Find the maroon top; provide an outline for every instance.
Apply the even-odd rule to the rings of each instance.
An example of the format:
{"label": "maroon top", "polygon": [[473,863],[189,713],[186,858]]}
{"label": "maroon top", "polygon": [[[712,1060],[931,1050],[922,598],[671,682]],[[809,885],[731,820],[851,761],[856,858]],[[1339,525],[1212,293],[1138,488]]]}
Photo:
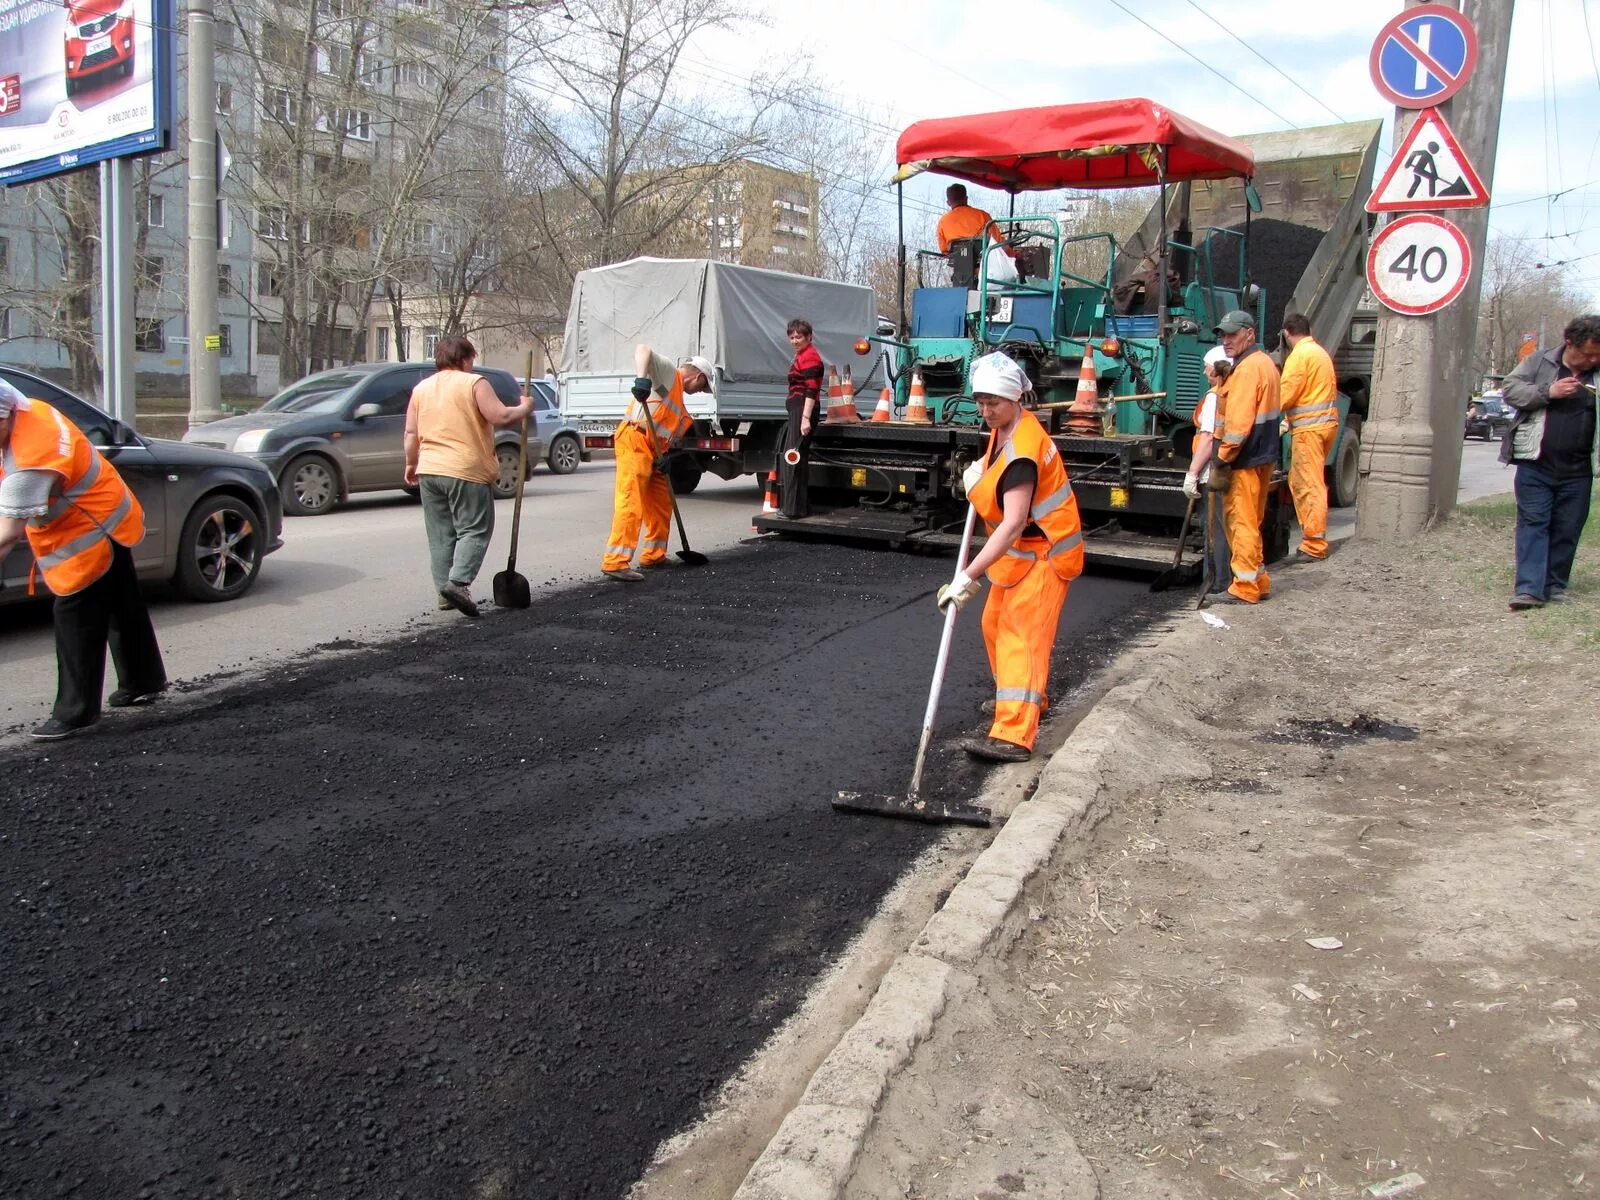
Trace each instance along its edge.
{"label": "maroon top", "polygon": [[786,407],[797,417],[803,415],[807,398],[819,397],[824,374],[823,361],[813,342],[802,348],[796,355],[787,376],[788,388]]}

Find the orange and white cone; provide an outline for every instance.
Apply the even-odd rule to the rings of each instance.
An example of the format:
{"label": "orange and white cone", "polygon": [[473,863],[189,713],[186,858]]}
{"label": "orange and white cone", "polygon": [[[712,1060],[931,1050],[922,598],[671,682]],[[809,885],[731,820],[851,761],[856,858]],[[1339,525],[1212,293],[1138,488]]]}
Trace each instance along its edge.
{"label": "orange and white cone", "polygon": [[837,369],[830,366],[827,381],[827,404],[824,421],[833,421],[841,419],[842,389]]}
{"label": "orange and white cone", "polygon": [[855,390],[850,366],[846,364],[843,369],[843,374],[841,382],[841,401],[838,419],[845,422],[859,422],[860,418],[855,403]]}
{"label": "orange and white cone", "polygon": [[1103,420],[1100,409],[1097,373],[1092,349],[1086,349],[1083,359],[1075,398],[1066,415],[1067,431],[1078,434],[1095,435],[1103,433]]}
{"label": "orange and white cone", "polygon": [[925,386],[920,370],[915,370],[913,374],[905,416],[906,422],[928,423],[930,419]]}
{"label": "orange and white cone", "polygon": [[893,411],[893,401],[891,387],[885,386],[882,391],[871,418],[871,423],[886,423],[892,421]]}
{"label": "orange and white cone", "polygon": [[761,515],[775,515],[779,513],[777,471],[771,470],[768,474],[765,487]]}

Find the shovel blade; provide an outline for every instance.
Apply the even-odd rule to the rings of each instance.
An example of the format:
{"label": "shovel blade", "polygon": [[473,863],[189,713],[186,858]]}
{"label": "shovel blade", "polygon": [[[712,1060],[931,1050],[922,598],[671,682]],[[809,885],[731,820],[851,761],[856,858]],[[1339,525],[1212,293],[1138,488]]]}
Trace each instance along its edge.
{"label": "shovel blade", "polygon": [[497,572],[493,578],[492,583],[494,603],[497,608],[512,609],[527,609],[531,603],[531,592],[528,580],[519,573],[512,570]]}
{"label": "shovel blade", "polygon": [[937,824],[952,823],[989,828],[992,818],[990,810],[984,807],[944,803],[906,795],[889,795],[851,791],[838,791],[832,803],[836,810]]}
{"label": "shovel blade", "polygon": [[690,549],[683,549],[676,552],[676,557],[689,566],[700,566],[707,565],[710,561],[706,555]]}

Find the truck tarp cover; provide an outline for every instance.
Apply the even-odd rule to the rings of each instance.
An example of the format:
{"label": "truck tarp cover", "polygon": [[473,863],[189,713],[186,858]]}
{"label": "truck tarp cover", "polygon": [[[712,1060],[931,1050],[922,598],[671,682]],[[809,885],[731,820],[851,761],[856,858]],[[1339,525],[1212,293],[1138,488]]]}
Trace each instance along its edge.
{"label": "truck tarp cover", "polygon": [[1137,187],[1158,184],[1157,162],[1160,148],[1167,148],[1166,182],[1246,177],[1253,173],[1254,156],[1244,143],[1216,132],[1148,99],[1131,99],[1023,109],[918,122],[906,129],[897,142],[898,181],[925,170],[957,177],[982,186],[1009,192],[1070,188]]}
{"label": "truck tarp cover", "polygon": [[583,375],[626,374],[631,377],[634,346],[643,341],[674,362],[694,353],[707,356],[728,382],[782,381],[795,356],[786,336],[787,321],[798,316],[812,323],[817,346],[826,362],[871,364],[872,359],[858,360],[853,351],[854,341],[876,330],[876,301],[871,288],[708,260],[639,259],[581,272],[576,278],[566,328],[563,356],[563,373]]}

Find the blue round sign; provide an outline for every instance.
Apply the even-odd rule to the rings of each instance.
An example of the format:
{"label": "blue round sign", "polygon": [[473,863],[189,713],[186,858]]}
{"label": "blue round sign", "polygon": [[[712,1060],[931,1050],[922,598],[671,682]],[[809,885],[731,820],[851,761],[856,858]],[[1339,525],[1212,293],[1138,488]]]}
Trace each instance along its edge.
{"label": "blue round sign", "polygon": [[1411,8],[1389,21],[1375,40],[1369,60],[1370,73],[1378,91],[1396,105],[1410,109],[1437,106],[1461,90],[1478,61],[1478,42],[1475,28],[1466,17],[1451,8]]}

